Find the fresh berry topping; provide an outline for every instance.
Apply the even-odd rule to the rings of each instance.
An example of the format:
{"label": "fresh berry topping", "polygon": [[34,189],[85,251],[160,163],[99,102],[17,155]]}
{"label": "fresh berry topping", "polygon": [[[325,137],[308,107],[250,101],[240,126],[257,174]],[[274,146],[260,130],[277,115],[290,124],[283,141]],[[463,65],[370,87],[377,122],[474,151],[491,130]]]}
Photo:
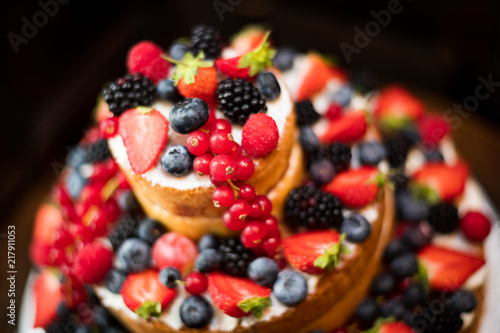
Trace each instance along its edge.
{"label": "fresh berry topping", "polygon": [[222,37],[220,31],[213,27],[201,24],[192,28],[191,33],[191,41],[192,45],[191,48],[196,54],[200,52],[204,52],[207,58],[214,59],[219,57],[221,53],[222,47]]}
{"label": "fresh berry topping", "polygon": [[148,244],[153,245],[157,239],[167,232],[167,230],[164,225],[157,221],[146,217],[141,220],[137,229],[137,236],[141,239],[147,242]]}
{"label": "fresh berry topping", "polygon": [[66,157],[66,165],[72,168],[77,168],[86,163],[87,163],[87,155],[88,145],[77,145],[71,149]]}
{"label": "fresh berry topping", "polygon": [[162,79],[168,76],[170,65],[167,60],[162,57],[163,50],[160,47],[153,43],[148,41],[142,41],[132,47],[129,52],[127,60],[127,65],[128,69],[131,74],[139,73],[149,78],[153,83],[157,83]]}
{"label": "fresh berry topping", "polygon": [[384,296],[388,295],[395,290],[396,286],[396,280],[393,275],[386,272],[382,272],[375,276],[372,282],[371,287],[371,294],[375,297],[380,296]]}
{"label": "fresh berry topping", "polygon": [[342,108],[339,104],[335,103],[331,103],[333,104],[330,104],[326,112],[325,117],[331,121],[332,121],[336,120],[340,118],[342,114]]}
{"label": "fresh berry topping", "polygon": [[422,144],[426,147],[434,147],[448,134],[450,130],[447,121],[443,117],[439,116],[426,116],[419,122],[418,127],[420,136]]}
{"label": "fresh berry topping", "polygon": [[460,223],[460,228],[463,234],[470,240],[476,242],[481,242],[486,239],[489,234],[491,230],[491,223],[489,219],[483,213],[476,211],[469,211],[461,218]]}
{"label": "fresh berry topping", "polygon": [[209,324],[213,316],[213,312],[212,307],[208,301],[204,297],[200,296],[188,296],[183,302],[180,309],[180,316],[182,321],[186,327],[191,328],[201,328]]}
{"label": "fresh berry topping", "polygon": [[405,164],[409,149],[411,148],[411,142],[404,136],[399,132],[384,138],[384,146],[387,154],[387,158],[391,167],[395,168],[399,168]]}
{"label": "fresh berry topping", "polygon": [[81,192],[85,185],[86,185],[87,181],[80,173],[77,168],[76,170],[71,170],[67,177],[66,177],[64,182],[69,195],[70,195],[71,199],[75,200],[79,197]]}
{"label": "fresh berry topping", "polygon": [[339,105],[344,108],[348,106],[351,101],[351,99],[353,92],[352,88],[348,85],[343,85],[337,90],[332,93],[330,97],[333,101],[335,103]]}
{"label": "fresh berry topping", "polygon": [[46,327],[45,328],[44,332],[49,333],[71,333],[75,332],[76,329],[79,328],[78,322],[76,317],[68,315],[69,316],[59,317],[58,316],[57,320]]}
{"label": "fresh berry topping", "polygon": [[344,232],[347,240],[354,243],[358,243],[363,241],[370,235],[371,231],[371,224],[367,221],[365,217],[358,213],[354,213],[343,220],[340,230],[343,234]]}
{"label": "fresh berry topping", "polygon": [[272,204],[268,197],[263,195],[258,195],[249,203],[250,205],[250,211],[249,216],[254,217],[265,218],[269,216],[272,210]]}
{"label": "fresh berry topping", "polygon": [[138,108],[127,111],[120,117],[119,126],[119,132],[123,140],[125,146],[132,170],[137,174],[143,174],[153,166],[157,160],[166,143],[168,134],[168,122],[158,110],[153,110],[142,108]]}
{"label": "fresh berry topping", "polygon": [[161,165],[163,170],[169,174],[179,177],[183,176],[189,173],[193,169],[193,165],[194,157],[188,150],[185,146],[178,145],[168,147],[161,159]]}
{"label": "fresh berry topping", "polygon": [[362,111],[353,111],[342,115],[339,119],[330,122],[327,129],[319,138],[321,142],[326,143],[340,142],[347,143],[351,143],[361,139],[365,135],[368,126],[365,113]]}
{"label": "fresh berry topping", "polygon": [[255,166],[253,160],[248,156],[240,156],[235,159],[236,167],[234,177],[234,179],[242,181],[246,181],[250,179],[253,175],[255,171]]}
{"label": "fresh berry topping", "polygon": [[[406,322],[400,321],[393,321],[396,316],[392,316],[392,318],[382,319],[377,320],[371,328],[365,332],[370,333],[416,333]],[[392,304],[392,308],[397,312],[401,313],[405,310],[401,305],[399,308],[400,302],[396,300],[389,300],[383,304]],[[382,313],[384,310],[382,307]]]}
{"label": "fresh berry topping", "polygon": [[138,272],[143,271],[150,266],[151,252],[151,247],[144,241],[138,238],[130,238],[124,241],[118,250],[117,255],[119,261],[124,270],[128,272]]}
{"label": "fresh berry topping", "polygon": [[53,245],[55,240],[54,236],[58,230],[60,230],[64,223],[64,219],[60,208],[54,204],[50,203],[45,203],[40,205],[37,211],[35,218],[33,236],[32,243],[36,243],[49,245]]}
{"label": "fresh berry topping", "polygon": [[187,275],[187,276],[185,280],[185,288],[189,293],[193,295],[197,295],[201,294],[207,290],[208,286],[208,280],[205,274],[204,274],[200,272],[194,271]]}
{"label": "fresh berry topping", "polygon": [[49,270],[43,270],[36,278],[34,282],[33,289],[36,305],[36,311],[34,327],[45,328],[57,318],[57,310],[59,305],[63,300],[63,295],[61,291],[61,283],[57,276]]}
{"label": "fresh berry topping", "polygon": [[434,298],[429,300],[415,315],[410,318],[409,323],[417,332],[428,333],[451,333],[458,332],[462,328],[463,322],[458,311],[457,311],[450,305],[438,298]]}
{"label": "fresh berry topping", "polygon": [[95,142],[88,146],[86,154],[86,162],[89,163],[94,163],[103,161],[110,157],[111,157],[111,153],[109,149],[109,147],[107,143],[107,140],[103,139],[99,139],[95,141]]}
{"label": "fresh berry topping", "polygon": [[417,251],[424,247],[425,245],[429,244],[431,240],[433,235],[432,228],[426,223],[412,223],[406,226],[401,236],[401,238],[405,246],[412,251]]}
{"label": "fresh berry topping", "polygon": [[195,263],[195,268],[199,271],[203,273],[208,273],[219,269],[222,263],[223,259],[222,255],[218,250],[211,248],[202,251],[198,256]]}
{"label": "fresh berry topping", "polygon": [[233,218],[228,209],[223,215],[223,222],[226,227],[230,230],[237,231],[241,230],[245,225],[246,221],[242,219],[237,218]]}
{"label": "fresh berry topping", "polygon": [[308,229],[320,229],[339,228],[343,220],[342,209],[342,205],[339,199],[334,195],[323,191],[319,188],[307,185],[292,190],[286,198],[285,207],[285,219],[288,224],[295,228],[304,227]]}
{"label": "fresh berry topping", "polygon": [[418,264],[417,257],[412,253],[408,253],[397,256],[393,259],[390,264],[390,268],[394,275],[399,278],[403,278],[411,276],[418,272]]}
{"label": "fresh berry topping", "polygon": [[240,54],[244,54],[248,52],[253,50],[261,44],[263,39],[265,38],[266,32],[262,26],[253,24],[243,28],[242,30],[232,36],[231,37],[231,42],[229,47],[235,50]]}
{"label": "fresh berry topping", "polygon": [[161,284],[159,279],[158,272],[153,270],[149,270],[142,272],[129,275],[123,285],[121,292],[123,300],[126,306],[140,316],[146,319],[150,318],[151,316],[158,317],[161,313],[174,299],[176,294],[175,289],[170,289]]}
{"label": "fresh berry topping", "polygon": [[245,278],[238,278],[216,272],[209,274],[209,291],[214,304],[224,313],[232,317],[239,318],[252,314],[257,318],[261,318],[263,310],[271,306],[270,296],[271,290],[261,286],[250,280]]}
{"label": "fresh berry topping", "polygon": [[219,104],[219,108],[223,113],[231,122],[231,123],[243,126],[247,121],[251,114],[267,111],[267,106],[258,89],[253,86],[251,82],[240,79],[227,79],[218,83],[218,87],[216,93],[217,100]]}
{"label": "fresh berry topping", "polygon": [[386,150],[384,146],[378,142],[374,141],[370,141],[368,142],[364,142],[359,145],[359,155],[360,161],[362,165],[366,165],[377,166],[382,160],[386,158]]}
{"label": "fresh berry topping", "polygon": [[183,134],[188,134],[201,128],[208,120],[210,111],[208,105],[204,100],[197,98],[186,98],[186,99],[176,104],[169,113],[170,126],[177,132]]}
{"label": "fresh berry topping", "polygon": [[263,98],[268,101],[274,101],[280,96],[281,90],[280,86],[274,74],[268,71],[264,71],[259,73],[256,80],[257,86],[260,91]]}
{"label": "fresh berry topping", "polygon": [[424,287],[421,283],[414,283],[409,286],[405,290],[403,294],[403,300],[405,304],[406,305],[412,308],[418,305],[423,303],[426,299],[426,291]]}
{"label": "fresh berry topping", "polygon": [[230,186],[226,185],[223,185],[218,187],[214,190],[213,195],[214,205],[217,207],[228,207],[232,205],[234,201],[235,197],[234,191]]}
{"label": "fresh berry topping", "polygon": [[350,148],[348,146],[341,143],[335,143],[327,145],[321,145],[318,151],[310,156],[311,161],[326,160],[330,162],[333,166],[337,174],[338,173],[343,172],[349,168],[352,156]]}
{"label": "fresh berry topping", "polygon": [[209,144],[211,151],[215,154],[227,154],[231,152],[233,148],[234,139],[231,133],[223,130],[215,130],[211,135],[209,139]]}
{"label": "fresh berry topping", "polygon": [[176,288],[179,281],[182,281],[182,275],[180,271],[176,268],[174,267],[166,267],[162,269],[161,269],[159,273],[159,281],[166,287],[171,289]]}
{"label": "fresh berry topping", "polygon": [[150,106],[153,101],[156,97],[156,88],[153,83],[147,78],[138,73],[133,75],[128,75],[113,82],[108,84],[102,91],[103,98],[107,102],[109,110],[115,115],[117,116],[129,109],[135,108],[139,106]]}
{"label": "fresh berry topping", "polygon": [[118,294],[120,293],[124,282],[125,282],[127,276],[125,272],[121,270],[115,269],[111,269],[106,276],[105,280],[105,284],[108,290],[109,290],[113,293]]}
{"label": "fresh berry topping", "polygon": [[98,242],[94,242],[89,244],[84,245],[83,248],[78,251],[74,260],[73,267],[75,274],[80,278],[82,282],[90,284],[93,283],[98,283],[103,280],[112,266],[113,252],[102,244]]}
{"label": "fresh berry topping", "polygon": [[171,45],[168,50],[168,54],[170,58],[177,60],[182,60],[190,49],[190,47],[187,43],[186,41],[174,41]]}
{"label": "fresh berry topping", "polygon": [[368,204],[374,200],[378,194],[381,186],[383,185],[384,181],[383,175],[379,172],[377,168],[366,166],[358,169],[351,169],[337,175],[332,182],[326,185],[323,189],[327,192],[334,194],[339,198],[343,205],[350,207],[362,207]]}
{"label": "fresh berry topping", "polygon": [[240,188],[239,193],[239,197],[244,200],[248,202],[252,201],[255,197],[256,195],[256,191],[254,187],[252,185],[248,184],[243,184]]}
{"label": "fresh berry topping", "polygon": [[164,100],[168,101],[172,103],[177,103],[182,100],[183,97],[180,94],[176,86],[174,81],[171,79],[163,79],[158,83],[157,88],[157,93],[160,98]]}
{"label": "fresh berry topping", "polygon": [[453,290],[458,288],[475,272],[484,265],[485,261],[479,257],[449,249],[437,246],[427,246],[418,253],[418,259],[423,264],[426,269],[430,285],[436,289],[449,290]]}
{"label": "fresh berry topping", "polygon": [[408,221],[417,222],[424,220],[426,220],[429,214],[429,206],[427,202],[423,199],[418,197],[405,188],[396,190],[395,195],[396,212],[400,220],[404,220]]}
{"label": "fresh berry topping", "polygon": [[403,242],[399,239],[395,239],[390,242],[389,243],[384,250],[383,257],[384,262],[388,263],[398,256],[399,256],[408,252],[408,249]]}
{"label": "fresh berry topping", "polygon": [[299,101],[311,98],[314,95],[322,90],[326,85],[329,79],[333,78],[337,75],[339,79],[344,80],[343,75],[336,74],[332,68],[320,55],[313,53],[309,53],[307,56],[308,65],[307,70],[300,86],[299,86],[296,98]]}
{"label": "fresh berry topping", "polygon": [[304,301],[307,296],[308,292],[308,287],[307,282],[304,276],[297,272],[290,270],[285,270],[279,274],[273,288],[273,292],[278,300],[282,303],[287,306],[295,306]]}
{"label": "fresh berry topping", "polygon": [[406,90],[399,86],[389,86],[380,93],[375,106],[375,117],[380,121],[383,128],[392,129],[401,129],[418,120],[422,117],[424,111],[424,107],[420,101],[413,96]]}
{"label": "fresh berry topping", "polygon": [[295,103],[296,121],[299,126],[308,125],[312,125],[322,117],[315,110],[313,105],[310,100],[303,100]]}
{"label": "fresh berry topping", "polygon": [[379,306],[374,298],[369,297],[362,300],[356,307],[355,314],[358,320],[365,323],[369,323],[375,321],[379,316],[381,312],[380,306]]}
{"label": "fresh berry topping", "polygon": [[186,237],[174,232],[168,232],[158,239],[153,246],[152,253],[153,259],[159,269],[170,266],[175,267],[185,274],[191,269],[198,254],[198,250],[195,243]]}
{"label": "fresh berry topping", "polygon": [[210,133],[212,133],[217,130],[221,130],[226,132],[230,132],[232,131],[232,127],[231,124],[228,120],[224,119],[216,119],[209,123],[209,125],[210,125],[208,129]]}
{"label": "fresh berry topping", "polygon": [[401,320],[403,317],[405,310],[403,302],[398,298],[392,298],[394,299],[389,299],[384,301],[381,305],[381,316],[384,318],[392,318],[397,320]]}
{"label": "fresh berry topping", "polygon": [[198,248],[200,252],[201,252],[206,249],[217,249],[220,243],[220,238],[213,234],[206,234],[199,240],[198,244]]}
{"label": "fresh berry topping", "polygon": [[457,208],[453,205],[449,203],[441,203],[431,207],[429,214],[428,221],[435,231],[442,233],[450,233],[456,230],[459,226],[459,221],[458,212]]}
{"label": "fresh berry topping", "polygon": [[433,147],[431,148],[427,148],[423,149],[424,157],[425,155],[425,160],[428,162],[442,162],[444,161],[444,157],[437,147]]}
{"label": "fresh berry topping", "polygon": [[118,124],[119,118],[115,116],[113,117],[107,118],[100,122],[99,127],[100,125],[100,130],[104,138],[108,139],[114,136],[118,133]]}
{"label": "fresh berry topping", "polygon": [[282,243],[284,254],[287,260],[294,268],[310,274],[322,274],[326,269],[330,269],[339,264],[341,254],[349,253],[349,251],[343,244],[343,239],[336,231],[330,230],[322,231],[310,231],[296,234],[284,239]]}
{"label": "fresh berry topping", "polygon": [[256,158],[261,158],[267,156],[275,149],[278,144],[279,138],[279,134],[277,126],[274,119],[264,114],[257,114],[251,116],[244,126],[242,134],[242,149],[250,156]]}
{"label": "fresh berry topping", "polygon": [[282,71],[285,71],[289,69],[293,66],[294,59],[298,52],[294,48],[290,47],[282,47],[277,50],[275,57],[272,60],[274,67],[275,67]]}
{"label": "fresh berry topping", "polygon": [[222,255],[221,271],[228,274],[236,276],[246,276],[248,266],[255,257],[252,251],[244,247],[239,237],[234,237],[221,240],[221,244],[219,245],[218,250]]}
{"label": "fresh berry topping", "polygon": [[210,165],[210,174],[215,180],[220,181],[226,181],[234,177],[235,170],[236,164],[233,158],[228,155],[217,155],[211,160]]}
{"label": "fresh berry topping", "polygon": [[113,229],[108,236],[109,239],[112,245],[114,250],[117,251],[125,240],[132,237],[136,234],[137,221],[133,218],[129,216],[123,216],[116,224]]}
{"label": "fresh berry topping", "polygon": [[320,146],[319,141],[316,135],[313,130],[310,126],[301,126],[300,129],[299,141],[302,147],[307,154],[313,154],[317,152],[319,150]]}
{"label": "fresh berry topping", "polygon": [[266,235],[266,226],[262,222],[256,221],[250,221],[245,225],[241,234],[241,238],[242,244],[246,247],[251,249],[260,247],[261,243]]}
{"label": "fresh berry topping", "polygon": [[280,270],[278,264],[273,260],[269,258],[264,257],[260,257],[251,262],[248,268],[248,277],[258,284],[262,286],[271,288],[275,282],[278,276]]}
{"label": "fresh berry topping", "polygon": [[214,157],[210,154],[207,153],[200,156],[198,156],[194,159],[193,164],[193,168],[196,173],[201,176],[205,175],[209,175],[211,174],[210,167],[211,162],[213,158]]}
{"label": "fresh berry topping", "polygon": [[452,308],[461,313],[468,313],[472,311],[476,308],[477,302],[476,298],[473,292],[463,289],[459,289],[453,293],[450,300],[450,304]]}

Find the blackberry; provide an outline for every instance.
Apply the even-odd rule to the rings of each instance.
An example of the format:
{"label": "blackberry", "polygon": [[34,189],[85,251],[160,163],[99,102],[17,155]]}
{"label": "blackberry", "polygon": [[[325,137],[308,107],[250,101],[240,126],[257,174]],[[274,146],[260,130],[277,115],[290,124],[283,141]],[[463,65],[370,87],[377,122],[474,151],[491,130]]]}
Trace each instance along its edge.
{"label": "blackberry", "polygon": [[341,143],[332,143],[334,144],[320,146],[318,152],[312,155],[308,160],[313,161],[318,160],[325,159],[331,162],[335,168],[335,172],[339,173],[348,169],[350,165],[351,158],[352,156],[350,147],[347,146]]}
{"label": "blackberry", "polygon": [[156,97],[157,93],[156,88],[152,81],[148,78],[139,73],[134,74],[129,74],[110,83],[101,91],[104,99],[108,104],[109,110],[115,115],[119,115],[129,109],[139,106],[150,106]]}
{"label": "blackberry", "polygon": [[102,161],[112,156],[106,139],[103,138],[98,140],[87,148],[86,159],[88,163],[94,163]]}
{"label": "blackberry", "polygon": [[246,276],[248,267],[251,262],[256,258],[253,252],[242,244],[239,237],[223,239],[218,247],[219,252],[222,254],[222,261],[220,269],[224,272],[231,275],[236,276]]}
{"label": "blackberry", "polygon": [[391,167],[397,168],[401,167],[405,163],[409,149],[411,148],[411,144],[407,137],[399,133],[391,136],[387,138],[385,138],[384,143],[386,150],[387,154],[387,158]]}
{"label": "blackberry", "polygon": [[219,57],[221,55],[222,45],[222,37],[220,31],[212,27],[201,24],[192,28],[191,33],[191,39],[192,45],[191,49],[196,56],[200,51],[204,52],[206,58],[214,59]]}
{"label": "blackberry", "polygon": [[46,333],[71,333],[75,332],[79,325],[79,324],[76,317],[70,313],[64,317],[60,317],[46,328]]}
{"label": "blackberry", "polygon": [[417,333],[452,333],[457,332],[461,329],[463,322],[458,311],[454,310],[448,303],[440,299],[431,299],[415,314],[408,319],[409,323]]}
{"label": "blackberry", "polygon": [[459,225],[459,220],[457,208],[453,205],[449,203],[440,203],[430,208],[428,220],[429,224],[433,227],[433,229],[441,233],[450,233],[457,229]]}
{"label": "blackberry", "polygon": [[243,126],[251,115],[257,113],[267,111],[267,107],[265,102],[257,88],[253,86],[251,82],[239,78],[237,79],[227,79],[219,82],[216,94],[220,109],[229,120],[234,124]]}
{"label": "blackberry", "polygon": [[298,227],[302,226],[308,229],[321,229],[334,228],[339,229],[343,220],[342,205],[339,198],[332,194],[324,192],[319,188],[310,185],[306,185],[292,190],[286,198],[285,207],[285,219],[288,224],[294,227]]}
{"label": "blackberry", "polygon": [[108,237],[112,245],[115,252],[119,249],[122,243],[127,239],[135,236],[137,225],[137,221],[133,218],[129,216],[123,216],[118,222],[115,227],[110,233]]}
{"label": "blackberry", "polygon": [[301,126],[304,125],[310,125],[315,123],[320,118],[320,114],[317,113],[313,105],[310,100],[303,100],[305,101],[295,102],[295,110],[297,118],[296,119],[297,124]]}

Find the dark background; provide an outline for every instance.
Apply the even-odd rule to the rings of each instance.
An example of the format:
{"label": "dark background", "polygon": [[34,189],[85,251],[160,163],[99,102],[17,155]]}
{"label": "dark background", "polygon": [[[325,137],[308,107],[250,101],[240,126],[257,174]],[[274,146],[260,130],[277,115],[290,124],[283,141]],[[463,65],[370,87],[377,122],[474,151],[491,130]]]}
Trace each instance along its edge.
{"label": "dark background", "polygon": [[[273,29],[273,39],[277,45],[293,45],[302,51],[312,49],[337,56],[339,63],[349,69],[370,69],[382,82],[400,81],[410,85],[419,96],[423,97],[431,108],[444,111],[474,92],[480,76],[493,75],[494,80],[500,81],[499,52],[500,41],[499,2],[494,0],[456,1],[401,0],[402,12],[392,16],[390,24],[347,64],[339,47],[340,42],[354,43],[354,27],[362,28],[373,19],[369,11],[387,9],[388,1],[276,0],[211,0],[147,1],[107,0],[70,1],[66,4],[59,4],[58,12],[25,44],[20,45],[16,54],[7,37],[9,32],[21,35],[24,16],[32,23],[34,14],[42,10],[37,1],[4,1],[0,6],[2,25],[2,81],[0,87],[1,108],[0,135],[0,232],[5,234],[8,224],[18,224],[18,258],[26,263],[19,269],[24,275],[28,268],[25,250],[35,209],[58,174],[52,163],[62,162],[69,147],[78,141],[91,118],[91,111],[103,83],[124,74],[126,52],[131,45],[142,39],[151,39],[166,49],[173,39],[189,34],[189,27],[201,22],[220,27],[227,37],[247,23],[264,23]],[[500,166],[499,99],[500,92],[496,92],[479,107],[456,131],[456,142],[496,205],[500,207],[498,172]],[[213,3],[229,4],[232,9],[223,13],[223,21],[218,15]],[[19,275],[19,289],[24,282]]]}

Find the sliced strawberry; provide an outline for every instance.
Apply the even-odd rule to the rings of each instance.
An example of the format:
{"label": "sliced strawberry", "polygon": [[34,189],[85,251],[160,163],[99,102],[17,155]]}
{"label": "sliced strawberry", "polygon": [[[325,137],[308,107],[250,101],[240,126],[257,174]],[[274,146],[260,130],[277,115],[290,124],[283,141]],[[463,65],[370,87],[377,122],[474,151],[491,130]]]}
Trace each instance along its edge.
{"label": "sliced strawberry", "polygon": [[271,302],[270,298],[271,290],[261,286],[249,279],[230,276],[219,272],[214,272],[209,275],[209,285],[208,290],[215,305],[224,313],[232,317],[239,318],[253,314],[255,317],[260,318],[263,310],[271,306]]}
{"label": "sliced strawberry", "polygon": [[380,94],[375,105],[375,117],[380,121],[382,125],[391,128],[401,128],[420,119],[424,112],[424,105],[404,88],[400,86],[395,85],[385,88]]}
{"label": "sliced strawberry", "polygon": [[480,257],[437,246],[431,245],[422,249],[418,254],[418,259],[426,269],[430,285],[436,289],[447,290],[454,290],[460,288],[465,281],[475,272],[485,264],[485,260]]}
{"label": "sliced strawberry", "polygon": [[336,78],[342,81],[345,81],[345,75],[337,69],[333,69],[331,65],[318,54],[314,53],[309,53],[307,56],[309,67],[298,90],[296,98],[297,101],[308,99],[323,89],[326,85],[329,79]]}
{"label": "sliced strawberry", "polygon": [[437,145],[450,131],[449,126],[446,120],[441,116],[424,116],[419,123],[419,131],[422,143],[427,147],[433,147]]}
{"label": "sliced strawberry", "polygon": [[258,26],[250,26],[245,28],[232,38],[230,48],[234,50],[241,55],[249,52],[253,50],[259,46],[265,38],[266,32],[262,27]]}
{"label": "sliced strawberry", "polygon": [[150,110],[146,108],[138,108],[129,110],[122,114],[119,121],[119,133],[123,140],[125,146],[132,170],[137,174],[142,174],[151,168],[158,158],[165,145],[168,135],[168,121],[158,110]]}
{"label": "sliced strawberry", "polygon": [[330,121],[328,128],[320,137],[320,141],[327,144],[335,142],[351,143],[358,140],[364,136],[367,130],[366,114],[362,111],[356,111],[344,114],[336,120]]}
{"label": "sliced strawberry", "polygon": [[38,209],[35,218],[33,236],[33,241],[34,243],[50,245],[54,243],[56,231],[60,229],[64,223],[64,221],[60,207],[55,204],[51,203],[43,203]]}
{"label": "sliced strawberry", "polygon": [[176,294],[175,289],[168,288],[160,283],[158,271],[152,270],[147,270],[142,272],[128,275],[124,283],[121,292],[123,300],[126,306],[140,316],[146,319],[150,318],[151,316],[158,317],[161,313],[174,299]]}
{"label": "sliced strawberry", "polygon": [[443,201],[450,201],[462,193],[463,193],[468,176],[468,167],[464,162],[459,162],[453,165],[448,165],[442,162],[436,162],[423,165],[413,176],[413,181],[423,190],[425,190],[426,199],[432,203],[436,203],[439,199]]}
{"label": "sliced strawberry", "polygon": [[378,194],[380,188],[384,182],[384,177],[377,168],[370,166],[365,166],[358,169],[351,169],[339,174],[328,184],[324,186],[324,190],[337,196],[341,200],[342,204],[349,207],[358,208],[365,206],[374,200]]}
{"label": "sliced strawberry", "polygon": [[378,319],[370,329],[365,332],[368,333],[416,333],[407,323],[403,322],[393,321],[388,318],[383,319]]}
{"label": "sliced strawberry", "polygon": [[198,250],[196,244],[188,238],[175,232],[168,232],[160,237],[153,246],[152,251],[152,255],[158,269],[160,269],[171,266],[175,267],[185,274],[190,271],[198,254]]}
{"label": "sliced strawberry", "polygon": [[221,73],[232,78],[237,78],[250,79],[250,69],[247,67],[239,68],[239,64],[242,56],[230,58],[225,59],[221,58],[215,60],[215,65]]}
{"label": "sliced strawberry", "polygon": [[63,300],[63,295],[61,291],[61,284],[58,276],[49,270],[42,270],[40,274],[36,278],[34,285],[34,291],[36,306],[36,314],[34,328],[39,327],[43,328],[49,325],[57,316],[57,311],[58,307]]}
{"label": "sliced strawberry", "polygon": [[296,234],[286,238],[282,242],[282,246],[285,257],[290,264],[297,269],[310,274],[322,274],[326,269],[330,269],[339,264],[339,255],[345,253],[349,253],[348,249],[342,243],[344,237],[339,235],[336,231],[330,230],[323,230],[321,231],[310,231]]}

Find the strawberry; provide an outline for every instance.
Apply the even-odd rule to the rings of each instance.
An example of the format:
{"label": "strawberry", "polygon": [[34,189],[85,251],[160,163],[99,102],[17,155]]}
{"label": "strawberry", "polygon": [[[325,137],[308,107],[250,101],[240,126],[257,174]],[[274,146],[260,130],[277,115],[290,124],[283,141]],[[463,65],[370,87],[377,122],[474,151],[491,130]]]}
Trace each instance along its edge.
{"label": "strawberry", "polygon": [[33,243],[37,243],[42,244],[51,245],[54,243],[56,231],[60,229],[64,223],[64,220],[61,211],[60,207],[55,204],[46,202],[42,204],[38,209],[35,218],[33,236]]}
{"label": "strawberry", "polygon": [[154,244],[152,250],[152,256],[158,269],[161,269],[167,267],[175,267],[185,274],[190,271],[198,254],[198,250],[196,244],[188,238],[175,232],[168,232],[160,237]]}
{"label": "strawberry", "polygon": [[380,188],[384,183],[384,177],[377,168],[370,166],[365,166],[358,169],[351,169],[339,174],[328,184],[324,186],[323,190],[338,196],[343,205],[354,208],[359,208],[368,204],[374,200],[378,194]]}
{"label": "strawberry", "polygon": [[427,147],[433,147],[437,145],[450,131],[449,126],[446,120],[441,116],[424,116],[421,120],[418,125],[420,135],[422,143]]}
{"label": "strawberry", "polygon": [[219,272],[214,272],[209,275],[209,283],[208,290],[215,305],[225,314],[235,318],[240,318],[252,314],[257,318],[261,318],[263,310],[271,306],[271,302],[270,298],[271,290],[261,286],[249,279],[230,276]]}
{"label": "strawberry", "polygon": [[301,101],[306,99],[310,99],[313,95],[321,91],[326,85],[328,81],[333,78],[336,78],[341,81],[345,81],[346,78],[344,73],[337,69],[332,67],[330,63],[329,63],[318,54],[314,53],[309,53],[307,56],[309,66],[307,71],[298,90],[296,98],[297,101]]}
{"label": "strawberry", "polygon": [[170,67],[170,63],[162,57],[163,51],[159,46],[152,42],[148,41],[141,41],[132,47],[128,53],[127,64],[128,69],[131,74],[140,73],[149,78],[153,83],[157,83],[162,79],[166,78],[168,75]]}
{"label": "strawberry", "polygon": [[128,275],[124,283],[121,292],[123,300],[126,306],[140,316],[146,319],[150,318],[151,316],[158,317],[165,308],[174,300],[176,293],[175,289],[168,288],[160,283],[158,271],[152,270],[147,270],[142,272]]}
{"label": "strawberry", "polygon": [[261,26],[255,25],[247,26],[234,36],[233,36],[231,41],[230,48],[234,50],[241,55],[245,54],[253,50],[259,46],[266,37],[266,31]]}
{"label": "strawberry", "polygon": [[40,274],[37,276],[33,286],[35,298],[36,306],[35,324],[34,325],[35,328],[39,327],[43,328],[48,326],[51,322],[55,320],[57,316],[57,309],[64,298],[61,289],[61,284],[59,279],[51,270],[42,270]]}
{"label": "strawberry", "polygon": [[378,319],[369,330],[364,333],[415,333],[411,326],[404,322],[393,321],[390,319]]}
{"label": "strawberry", "polygon": [[468,168],[466,164],[462,162],[459,162],[453,165],[448,165],[443,162],[434,162],[425,164],[417,171],[413,174],[413,181],[416,185],[415,189],[431,203],[436,203],[440,200],[445,201],[450,201],[462,193],[463,193],[468,176]]}
{"label": "strawberry", "polygon": [[89,284],[94,283],[98,283],[103,280],[108,272],[112,268],[113,262],[113,252],[101,243],[96,241],[95,242],[82,246],[84,247],[77,252],[73,266],[75,275],[79,277],[82,282]]}
{"label": "strawberry", "polygon": [[376,119],[380,121],[382,126],[391,129],[399,129],[405,127],[410,124],[415,122],[421,118],[424,112],[424,105],[404,88],[396,85],[385,88],[381,93],[376,101],[374,113]]}
{"label": "strawberry", "polygon": [[143,174],[152,167],[158,158],[165,145],[168,135],[168,121],[159,111],[143,107],[139,107],[127,111],[120,116],[119,125],[119,133],[123,140],[125,146],[132,170],[137,174]]}
{"label": "strawberry", "polygon": [[215,95],[218,85],[217,73],[213,65],[213,61],[204,60],[204,53],[200,52],[195,58],[189,51],[181,62],[167,57],[168,60],[176,64],[176,67],[172,77],[179,90],[180,94],[187,98],[199,98],[204,100],[208,103],[215,99]]}
{"label": "strawberry", "polygon": [[454,290],[460,288],[465,281],[475,272],[485,264],[484,258],[446,248],[432,245],[423,248],[418,254],[418,259],[426,269],[429,282],[432,287],[442,290]]}
{"label": "strawberry", "polygon": [[224,59],[220,58],[215,61],[216,67],[220,70],[222,74],[226,75],[232,78],[241,78],[247,80],[256,75],[267,68],[272,66],[272,59],[275,54],[275,50],[270,48],[268,39],[269,35],[269,32],[267,32],[259,45],[251,51],[243,55],[231,58]]}
{"label": "strawberry", "polygon": [[283,252],[287,260],[294,268],[310,274],[321,274],[327,269],[331,269],[339,264],[339,255],[349,253],[349,250],[343,245],[344,235],[339,235],[336,231],[330,230],[322,230],[320,231],[310,231],[295,234],[282,240],[282,244]]}
{"label": "strawberry", "polygon": [[353,112],[349,112],[340,116],[339,118],[330,122],[326,131],[319,138],[322,143],[329,144],[338,141],[338,142],[349,143],[356,141],[363,137],[367,130],[367,122],[365,113],[362,111],[357,111]]}

